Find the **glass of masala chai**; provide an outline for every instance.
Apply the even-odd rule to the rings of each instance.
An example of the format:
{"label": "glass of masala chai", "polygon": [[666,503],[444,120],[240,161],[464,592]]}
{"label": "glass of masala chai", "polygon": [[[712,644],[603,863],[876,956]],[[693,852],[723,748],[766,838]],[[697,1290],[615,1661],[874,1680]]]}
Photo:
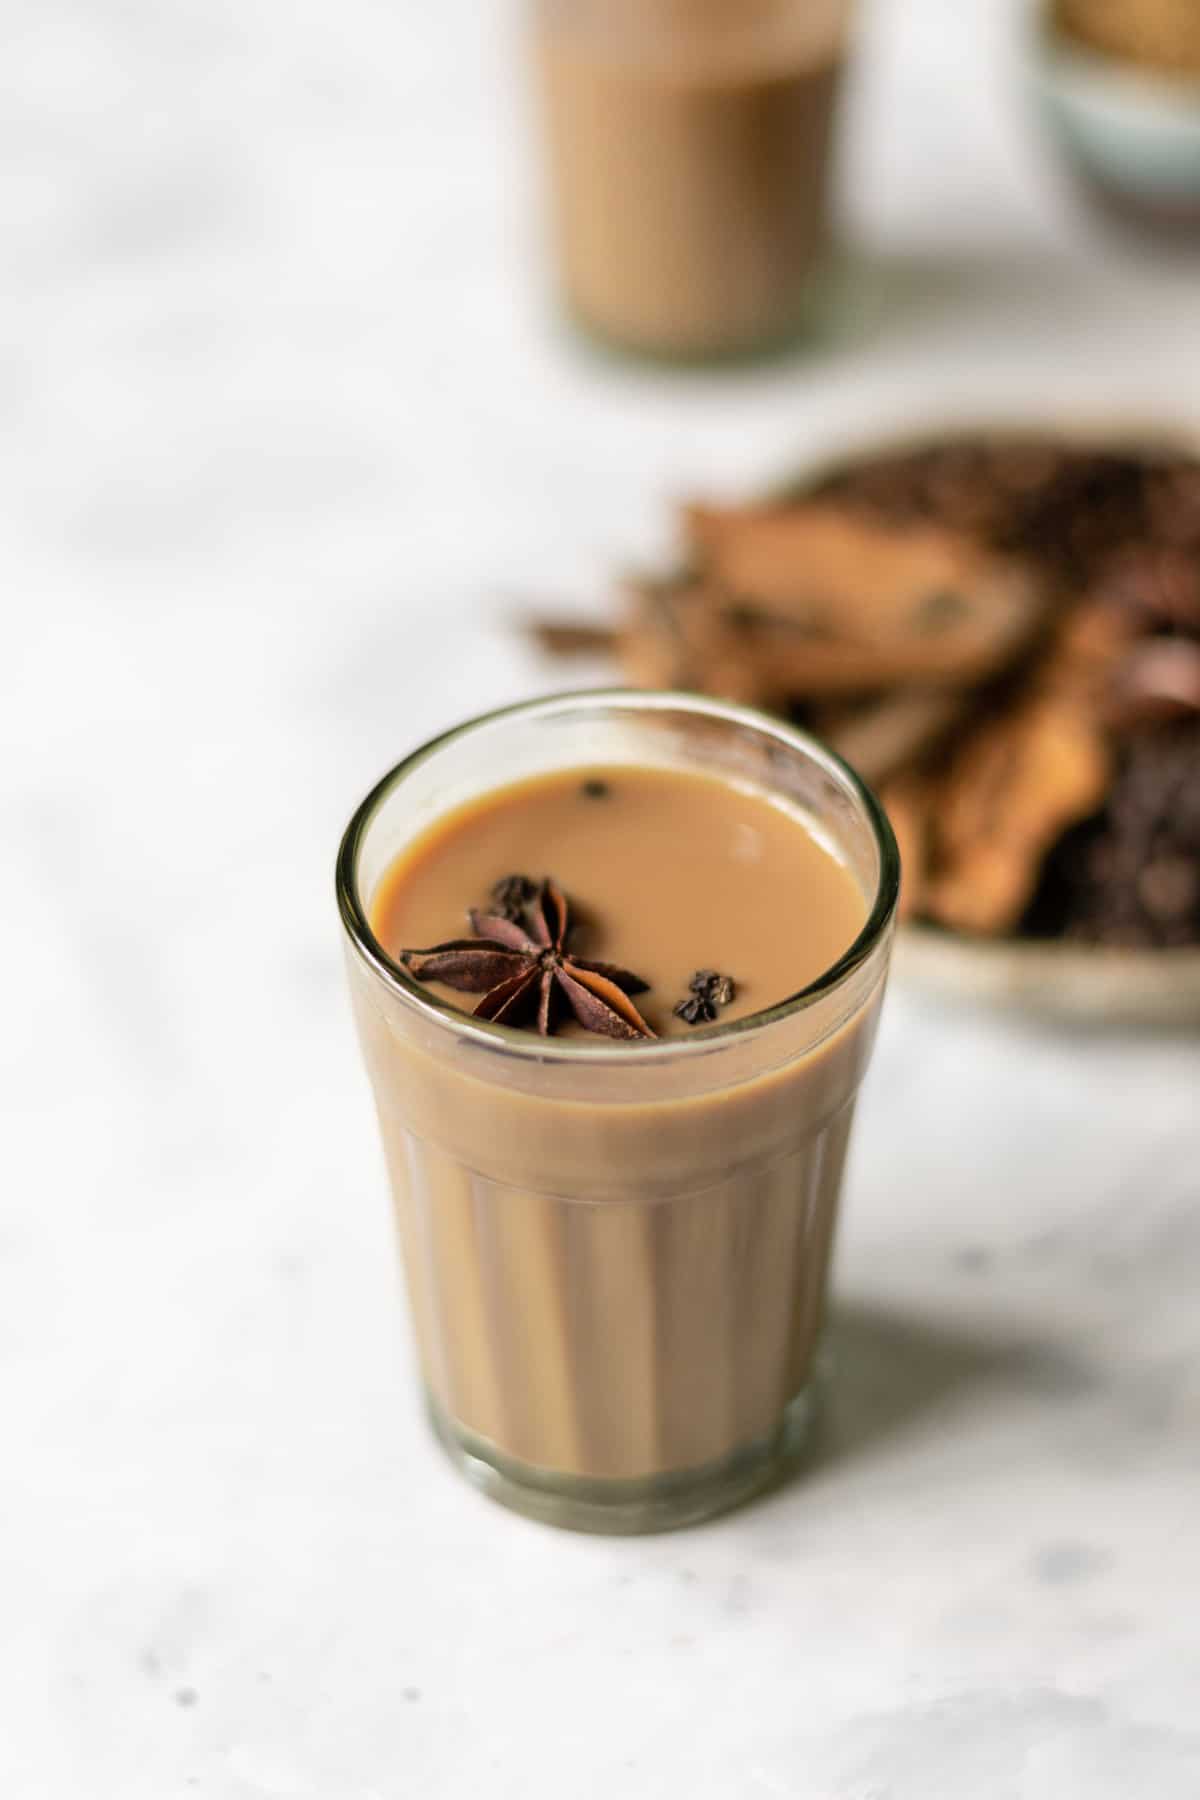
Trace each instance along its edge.
{"label": "glass of masala chai", "polygon": [[693,1523],[761,1489],[798,1457],[812,1418],[829,1263],[847,1140],[884,990],[899,877],[897,846],[877,801],[853,772],[811,737],[747,708],[685,695],[604,690],[534,701],[477,719],[429,743],[391,771],[357,809],[340,848],[337,883],[355,1013],[382,1127],[427,1404],[436,1434],[460,1470],[492,1496],[533,1517],[579,1529],[629,1533]]}
{"label": "glass of masala chai", "polygon": [[642,355],[671,359],[717,359],[760,352],[822,329],[821,272],[828,248],[837,104],[852,31],[851,0],[529,0],[560,287],[569,315],[593,337]]}

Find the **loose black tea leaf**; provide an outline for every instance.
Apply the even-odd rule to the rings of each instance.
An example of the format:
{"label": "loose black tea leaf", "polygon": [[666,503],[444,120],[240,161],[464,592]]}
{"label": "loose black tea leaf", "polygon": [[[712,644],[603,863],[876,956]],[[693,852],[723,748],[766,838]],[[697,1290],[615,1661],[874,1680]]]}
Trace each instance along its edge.
{"label": "loose black tea leaf", "polygon": [[719,1008],[729,1004],[736,998],[736,985],[732,977],[711,969],[697,970],[689,984],[689,994],[674,1007],[674,1013],[690,1026],[716,1021]]}
{"label": "loose black tea leaf", "polygon": [[512,874],[501,878],[491,887],[492,912],[512,922],[519,922],[538,894],[538,884],[526,874]]}

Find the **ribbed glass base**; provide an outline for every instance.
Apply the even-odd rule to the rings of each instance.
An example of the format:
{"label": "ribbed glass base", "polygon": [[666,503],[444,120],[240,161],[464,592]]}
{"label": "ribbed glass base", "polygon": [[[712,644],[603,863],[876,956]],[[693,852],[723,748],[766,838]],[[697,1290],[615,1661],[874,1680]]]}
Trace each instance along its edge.
{"label": "ribbed glass base", "polygon": [[594,1533],[627,1535],[663,1531],[694,1524],[729,1509],[770,1486],[796,1464],[809,1439],[815,1410],[817,1382],[811,1381],[787,1405],[774,1432],[738,1449],[729,1456],[693,1469],[628,1480],[572,1476],[516,1462],[487,1440],[451,1420],[429,1394],[425,1397],[434,1432],[452,1462],[471,1483],[497,1501],[522,1515],[563,1528]]}
{"label": "ribbed glass base", "polygon": [[704,346],[658,343],[623,336],[593,319],[567,297],[561,304],[563,321],[570,335],[579,343],[603,358],[636,366],[656,366],[684,370],[737,368],[783,358],[802,350],[820,351],[839,339],[845,323],[838,313],[845,283],[842,267],[831,259],[811,273],[789,312],[776,324],[746,336]]}

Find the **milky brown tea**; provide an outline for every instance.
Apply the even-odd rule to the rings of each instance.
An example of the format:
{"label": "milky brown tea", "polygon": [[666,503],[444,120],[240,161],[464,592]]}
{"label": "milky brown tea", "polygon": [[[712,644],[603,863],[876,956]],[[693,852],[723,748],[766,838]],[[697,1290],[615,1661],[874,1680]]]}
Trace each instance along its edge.
{"label": "milky brown tea", "polygon": [[[637,976],[636,1007],[655,1036],[680,1036],[717,1017],[724,1023],[776,1005],[813,981],[849,948],[866,920],[867,900],[856,880],[800,819],[762,795],[706,775],[667,770],[587,768],[555,772],[486,796],[444,820],[395,860],[376,896],[371,917],[377,938],[401,962],[409,952],[472,935],[470,920],[507,912],[523,932],[538,909],[533,891],[547,875],[568,903],[568,945],[582,962],[601,961]],[[441,956],[423,979],[440,998],[473,1009],[481,995],[452,983],[485,979],[486,952],[468,950]],[[689,1024],[693,979],[710,971],[728,981],[728,1000],[713,1001]],[[558,1033],[584,1031],[561,987],[549,1022]],[[598,1014],[601,1034],[613,1027]]]}
{"label": "milky brown tea", "polygon": [[[828,817],[718,769],[573,761],[472,795],[374,859],[370,890],[342,899],[351,939],[350,977],[390,1168],[423,1377],[436,1429],[462,1468],[499,1497],[535,1515],[596,1529],[643,1529],[705,1515],[762,1483],[800,1440],[808,1414],[844,1153],[884,983],[895,871],[885,827],[864,792],[830,760],[802,773],[828,792]],[[375,801],[342,852],[344,881],[388,803]],[[823,755],[796,733],[763,722],[794,757]],[[389,803],[404,798],[401,770]]]}

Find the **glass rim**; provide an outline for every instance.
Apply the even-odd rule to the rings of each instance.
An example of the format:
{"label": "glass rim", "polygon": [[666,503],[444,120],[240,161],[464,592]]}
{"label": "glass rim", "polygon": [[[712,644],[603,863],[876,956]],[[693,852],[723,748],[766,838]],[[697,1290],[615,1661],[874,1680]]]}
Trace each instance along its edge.
{"label": "glass rim", "polygon": [[[872,789],[850,764],[817,737],[755,708],[682,691],[612,687],[568,690],[499,707],[474,716],[426,741],[386,772],[357,807],[343,835],[336,861],[336,891],[341,920],[354,950],[387,987],[426,1018],[484,1047],[539,1062],[602,1063],[608,1068],[676,1060],[700,1054],[801,1013],[845,985],[872,954],[894,918],[899,894],[900,856],[891,823]],[[516,1028],[481,1020],[432,994],[388,954],[372,930],[357,880],[358,853],[375,815],[395,787],[446,746],[505,719],[556,713],[572,704],[628,705],[650,713],[686,712],[747,727],[821,764],[848,788],[867,818],[880,859],[875,895],[862,928],[845,952],[808,985],[770,1006],[728,1022],[706,1026],[693,1036],[617,1045],[534,1035]]]}

